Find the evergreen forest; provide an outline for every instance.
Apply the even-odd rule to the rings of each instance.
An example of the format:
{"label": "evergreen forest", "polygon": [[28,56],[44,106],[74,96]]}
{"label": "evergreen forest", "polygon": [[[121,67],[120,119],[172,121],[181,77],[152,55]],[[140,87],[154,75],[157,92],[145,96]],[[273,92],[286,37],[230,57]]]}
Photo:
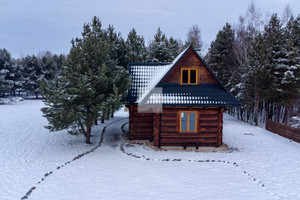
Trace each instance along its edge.
{"label": "evergreen forest", "polygon": [[261,14],[254,4],[250,4],[247,13],[239,18],[239,22],[235,24],[226,23],[219,31],[207,50],[203,49],[200,27],[196,25],[191,26],[187,31],[187,36],[185,42],[172,36],[167,36],[159,27],[147,46],[144,38],[133,27],[125,39],[112,25],[103,28],[99,18],[94,17],[90,23],[83,24],[82,36],[72,39],[72,46],[68,55],[57,55],[48,51],[19,58],[12,58],[8,50],[0,48],[0,97],[17,96],[37,98],[44,98],[47,106],[42,110],[49,123],[48,128],[53,131],[68,129],[71,134],[85,134],[88,144],[92,126],[96,124],[98,119],[103,121],[113,116],[113,113],[121,107],[125,100],[127,90],[130,85],[130,80],[126,69],[129,62],[171,62],[187,46],[192,45],[210,66],[227,89],[231,92],[245,105],[240,108],[230,109],[228,113],[242,120],[257,125],[268,119],[287,124],[291,117],[300,113],[300,15],[293,16],[288,6],[281,17],[276,13],[269,16],[264,20]]}

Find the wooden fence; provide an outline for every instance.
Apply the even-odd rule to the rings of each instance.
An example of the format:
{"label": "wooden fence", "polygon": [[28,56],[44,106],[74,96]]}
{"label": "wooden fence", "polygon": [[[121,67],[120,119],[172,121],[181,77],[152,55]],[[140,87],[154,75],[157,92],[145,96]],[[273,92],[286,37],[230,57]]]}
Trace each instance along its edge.
{"label": "wooden fence", "polygon": [[275,133],[284,137],[300,143],[300,129],[293,128],[287,125],[272,121],[268,120],[266,120],[266,129],[270,131]]}

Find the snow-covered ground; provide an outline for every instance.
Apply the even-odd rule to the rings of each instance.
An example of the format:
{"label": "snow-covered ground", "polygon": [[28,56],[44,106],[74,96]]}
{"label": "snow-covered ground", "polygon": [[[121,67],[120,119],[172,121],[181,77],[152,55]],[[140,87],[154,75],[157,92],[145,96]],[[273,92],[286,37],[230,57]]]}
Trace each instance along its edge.
{"label": "snow-covered ground", "polygon": [[[25,101],[12,105],[0,105],[0,200],[21,199],[29,190],[28,199],[44,200],[51,199],[63,200],[74,199],[194,199],[243,199],[279,199],[296,200],[300,199],[300,144],[291,141],[260,128],[251,126],[227,116],[224,119],[224,142],[235,150],[226,152],[210,152],[156,151],[146,146],[138,145],[128,145],[122,138],[121,126],[127,122],[127,113],[118,112],[115,118],[93,129],[92,145],[85,144],[83,135],[75,136],[69,135],[64,131],[51,133],[43,127],[48,123],[39,110],[45,105],[40,101]],[[73,161],[76,156],[90,150],[99,143],[102,129],[106,126],[101,146],[94,151]],[[126,124],[124,129],[129,129]],[[113,121],[117,121],[109,125]]]}

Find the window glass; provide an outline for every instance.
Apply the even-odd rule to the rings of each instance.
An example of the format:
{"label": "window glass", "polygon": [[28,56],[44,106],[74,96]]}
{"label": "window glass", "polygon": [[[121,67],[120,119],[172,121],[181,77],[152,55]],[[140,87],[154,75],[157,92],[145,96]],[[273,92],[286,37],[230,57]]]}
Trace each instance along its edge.
{"label": "window glass", "polygon": [[196,70],[190,70],[190,83],[196,83]]}
{"label": "window glass", "polygon": [[182,83],[188,83],[188,70],[182,70]]}
{"label": "window glass", "polygon": [[189,131],[191,131],[195,132],[195,127],[196,129],[195,125],[196,121],[196,114],[197,113],[192,112],[188,113],[189,115]]}
{"label": "window glass", "polygon": [[180,115],[180,131],[183,132],[196,132],[196,122],[197,124],[196,120],[197,116],[196,118],[196,112],[192,112],[188,111],[189,112],[181,112]]}
{"label": "window glass", "polygon": [[181,114],[181,131],[187,131],[188,130],[187,127],[188,126],[187,121],[188,123],[187,118],[187,114],[189,113],[183,112]]}

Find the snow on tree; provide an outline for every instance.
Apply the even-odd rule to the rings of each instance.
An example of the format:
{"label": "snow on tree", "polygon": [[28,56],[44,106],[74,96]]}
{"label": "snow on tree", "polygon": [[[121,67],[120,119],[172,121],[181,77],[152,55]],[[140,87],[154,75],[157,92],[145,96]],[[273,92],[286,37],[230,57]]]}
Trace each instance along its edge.
{"label": "snow on tree", "polygon": [[277,15],[278,14],[273,14],[270,19],[268,24],[265,27],[264,36],[264,40],[266,44],[267,48],[267,58],[269,62],[267,68],[270,72],[271,78],[271,82],[269,86],[270,88],[270,92],[267,97],[268,100],[270,100],[281,103],[282,101],[282,93],[281,82],[283,78],[287,65],[288,60],[287,55],[284,49],[284,31],[280,20]]}
{"label": "snow on tree", "polygon": [[168,43],[168,47],[170,54],[170,60],[172,60],[172,61],[178,56],[179,52],[179,44],[178,40],[177,40],[172,37],[170,37]]}
{"label": "snow on tree", "polygon": [[56,76],[60,76],[62,69],[63,62],[65,61],[66,57],[63,55],[62,54],[58,55],[54,54],[54,56],[51,52],[47,51],[44,53],[39,53],[37,56],[38,59],[42,69],[43,77],[43,78],[47,80],[51,80],[55,78]]}
{"label": "snow on tree", "polygon": [[[119,65],[124,67],[124,69],[127,65],[125,56],[126,48],[124,39],[121,37],[121,33],[119,32],[117,33],[113,25],[109,25],[109,26],[106,30],[106,31],[108,35],[108,42],[109,48],[108,46],[109,51],[108,56],[109,56],[106,62],[114,62],[110,64],[116,65]],[[110,65],[109,63],[106,64]]]}
{"label": "snow on tree", "polygon": [[3,98],[4,97],[6,92],[11,92],[13,87],[14,87],[14,66],[13,61],[9,52],[5,49],[0,49],[0,77],[1,75],[0,82],[0,94]]}
{"label": "snow on tree", "polygon": [[207,56],[206,57],[207,61],[223,84],[228,85],[230,79],[233,71],[234,71],[235,65],[233,59],[233,50],[234,42],[235,38],[234,31],[229,23],[226,23],[222,30],[219,31],[216,37],[215,41],[212,42]]}
{"label": "snow on tree", "polygon": [[40,62],[38,58],[34,55],[30,56],[29,55],[22,59],[21,60],[19,64],[22,65],[22,71],[23,83],[24,89],[35,94],[36,98],[38,98],[38,96],[40,93],[40,82],[43,78],[44,77],[43,72],[43,70]]}
{"label": "snow on tree", "polygon": [[300,15],[295,20],[292,15],[289,20],[286,24],[284,31],[284,42],[283,46],[284,56],[287,62],[284,62],[285,68],[280,84],[280,88],[282,91],[283,100],[286,107],[284,121],[286,124],[288,117],[289,113],[289,109],[291,105],[291,100],[299,95],[300,91],[300,34]]}
{"label": "snow on tree", "polygon": [[146,61],[147,51],[145,44],[144,37],[137,34],[136,30],[133,27],[129,33],[127,37],[125,45],[126,45],[126,51],[125,58],[127,62],[127,63],[132,62],[144,62]]}
{"label": "snow on tree", "polygon": [[107,30],[103,29],[100,20],[95,16],[91,23],[84,24],[82,38],[76,38],[72,40],[72,47],[66,61],[61,75],[48,82],[42,82],[41,88],[47,107],[41,109],[44,115],[48,120],[49,124],[46,128],[55,131],[66,129],[72,134],[76,134],[83,133],[86,137],[86,143],[90,143],[91,128],[95,125],[100,113],[102,113],[102,117],[119,108],[126,95],[126,91],[129,85],[129,79],[127,74],[123,67],[117,67],[116,50],[117,38],[110,26]]}
{"label": "snow on tree", "polygon": [[245,102],[246,106],[251,108],[254,101],[255,106],[254,113],[255,111],[254,119],[255,125],[258,125],[258,117],[261,99],[262,100],[270,90],[270,76],[269,72],[266,67],[268,65],[267,52],[265,44],[263,38],[263,36],[259,33],[255,40],[253,47],[250,53],[250,58],[248,62],[248,66],[247,71],[242,77],[243,81],[242,82],[244,93],[241,99]]}
{"label": "snow on tree", "polygon": [[157,30],[157,32],[154,36],[154,40],[150,42],[149,46],[148,47],[148,55],[147,60],[150,62],[170,62],[172,61],[169,48],[168,47],[168,40],[165,34],[163,34],[159,27]]}
{"label": "snow on tree", "polygon": [[296,97],[299,93],[300,85],[299,87],[300,75],[300,49],[299,51],[300,45],[300,16],[298,16],[295,20],[292,16],[287,23],[286,27],[284,30],[284,49],[285,57],[287,58],[287,62],[285,64],[285,70],[281,83],[282,88],[285,94],[286,99],[290,99],[292,97]]}

